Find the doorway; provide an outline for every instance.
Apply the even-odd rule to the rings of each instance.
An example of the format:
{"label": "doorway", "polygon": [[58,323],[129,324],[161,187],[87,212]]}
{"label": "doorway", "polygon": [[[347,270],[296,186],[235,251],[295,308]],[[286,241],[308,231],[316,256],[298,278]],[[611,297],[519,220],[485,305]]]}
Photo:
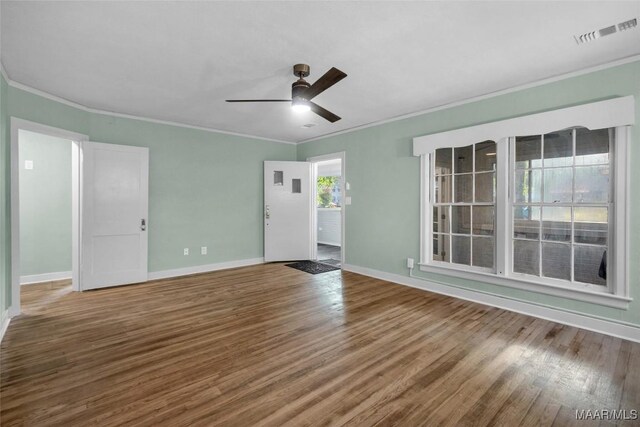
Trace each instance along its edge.
{"label": "doorway", "polygon": [[344,239],[344,208],[346,199],[345,194],[346,183],[344,169],[344,152],[308,158],[307,160],[313,164],[314,199],[315,207],[313,215],[314,233],[314,243],[315,259],[319,262],[339,267],[344,263],[345,256]]}
{"label": "doorway", "polygon": [[[31,283],[71,278],[72,290],[79,290],[79,238],[80,144],[89,138],[85,135],[11,117],[11,289],[10,316],[21,314],[21,283]],[[40,185],[45,185],[57,194],[42,193]],[[56,181],[48,184],[41,184],[48,179]],[[50,155],[42,155],[43,148]],[[21,185],[21,178],[26,182]]]}
{"label": "doorway", "polygon": [[72,274],[72,140],[19,129],[19,183],[20,205],[20,285],[32,284],[64,280],[70,281]]}

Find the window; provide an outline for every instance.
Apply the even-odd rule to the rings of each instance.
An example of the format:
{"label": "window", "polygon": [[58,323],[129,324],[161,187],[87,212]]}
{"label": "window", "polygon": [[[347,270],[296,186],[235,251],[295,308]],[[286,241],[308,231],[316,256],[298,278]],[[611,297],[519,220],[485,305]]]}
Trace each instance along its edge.
{"label": "window", "polygon": [[422,173],[421,270],[626,309],[629,301],[627,247],[629,220],[627,212],[628,186],[627,157],[630,128],[634,121],[633,97],[626,97],[430,135],[414,139],[414,154],[421,156]]}
{"label": "window", "polygon": [[513,196],[513,271],[517,273],[607,287],[607,248],[609,229],[609,207],[613,191],[610,176],[610,153],[615,129],[603,129],[592,131],[582,128],[576,128],[540,135],[515,137],[515,166],[512,180]]}
{"label": "window", "polygon": [[432,206],[433,218],[433,260],[437,261],[471,266],[483,269],[493,269],[495,260],[494,251],[494,237],[496,178],[495,174],[496,146],[495,141],[485,141],[480,143],[458,148],[442,148],[435,150],[434,186]]}

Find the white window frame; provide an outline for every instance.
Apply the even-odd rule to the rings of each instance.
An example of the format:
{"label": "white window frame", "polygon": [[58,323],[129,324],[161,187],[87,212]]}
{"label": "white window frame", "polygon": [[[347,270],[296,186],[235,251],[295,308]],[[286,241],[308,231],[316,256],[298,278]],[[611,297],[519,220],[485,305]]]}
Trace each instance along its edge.
{"label": "white window frame", "polygon": [[[421,175],[420,230],[421,239],[419,267],[422,271],[529,291],[627,310],[630,300],[628,273],[629,232],[629,165],[628,146],[631,140],[631,127],[634,123],[634,100],[632,96],[620,98],[465,128],[437,134],[414,138],[414,155],[420,156]],[[512,204],[511,200],[513,169],[510,146],[514,144],[516,135],[542,134],[582,125],[590,129],[615,128],[615,140],[610,163],[613,180],[612,208],[609,217],[610,230],[608,244],[607,289],[582,283],[516,273],[512,272]],[[460,147],[478,143],[485,140],[494,140],[497,148],[496,167],[495,271],[482,270],[463,265],[433,261],[433,232],[431,199],[433,187],[432,177],[433,159],[438,148]]]}

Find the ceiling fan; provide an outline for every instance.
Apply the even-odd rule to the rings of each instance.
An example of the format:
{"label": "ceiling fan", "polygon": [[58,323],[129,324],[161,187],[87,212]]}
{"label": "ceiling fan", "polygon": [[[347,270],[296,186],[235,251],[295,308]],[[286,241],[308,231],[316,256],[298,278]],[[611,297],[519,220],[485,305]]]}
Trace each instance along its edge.
{"label": "ceiling fan", "polygon": [[310,67],[306,64],[297,64],[293,66],[293,74],[300,78],[292,84],[292,99],[258,99],[236,100],[226,100],[226,102],[233,102],[237,103],[244,102],[290,102],[294,111],[312,111],[332,123],[342,118],[318,105],[311,101],[311,99],[323,92],[347,76],[348,75],[334,67],[328,71],[313,84],[309,84],[304,78],[310,74]]}

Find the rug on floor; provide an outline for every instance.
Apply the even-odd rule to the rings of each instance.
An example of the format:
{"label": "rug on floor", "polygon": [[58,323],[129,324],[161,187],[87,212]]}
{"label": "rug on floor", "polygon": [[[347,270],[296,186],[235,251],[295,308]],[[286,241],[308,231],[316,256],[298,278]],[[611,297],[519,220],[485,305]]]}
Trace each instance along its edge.
{"label": "rug on floor", "polygon": [[311,274],[315,274],[324,273],[337,270],[341,268],[330,265],[312,261],[302,261],[284,265],[300,270]]}

